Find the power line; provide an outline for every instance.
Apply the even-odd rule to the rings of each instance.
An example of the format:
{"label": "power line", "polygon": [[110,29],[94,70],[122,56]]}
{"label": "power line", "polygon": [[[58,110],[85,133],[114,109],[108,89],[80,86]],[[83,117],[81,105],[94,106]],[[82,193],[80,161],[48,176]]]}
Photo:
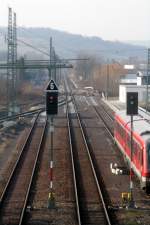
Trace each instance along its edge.
{"label": "power line", "polygon": [[[36,47],[31,44],[27,43],[27,42],[20,39],[17,39],[17,41],[35,50],[45,55],[49,56],[50,55],[46,52]],[[8,39],[7,35],[3,33],[0,31],[1,35],[6,39],[4,40],[8,40]]]}
{"label": "power line", "polygon": [[26,42],[20,39],[17,39],[17,41],[35,50],[45,55],[50,56],[48,53],[34,46],[33,45]]}
{"label": "power line", "polygon": [[[31,31],[32,33],[33,34],[35,35],[33,31],[30,30],[29,32],[26,28],[22,27],[18,27],[18,32],[20,30],[21,32],[21,30],[25,33],[31,35]],[[48,44],[47,43],[47,46],[43,46],[42,44],[42,49],[47,50],[48,46],[47,48]],[[31,41],[32,41],[32,40],[31,39]]]}

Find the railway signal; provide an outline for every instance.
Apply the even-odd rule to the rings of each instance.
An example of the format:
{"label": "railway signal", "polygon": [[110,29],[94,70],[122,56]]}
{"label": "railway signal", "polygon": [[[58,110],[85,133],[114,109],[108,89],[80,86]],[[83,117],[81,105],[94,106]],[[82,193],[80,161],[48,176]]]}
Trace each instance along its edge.
{"label": "railway signal", "polygon": [[53,135],[54,131],[53,116],[57,114],[58,112],[58,90],[57,86],[54,81],[55,80],[50,80],[50,81],[47,87],[46,92],[46,111],[48,118],[49,123],[50,141],[50,149],[49,158],[50,156],[49,163],[49,189],[50,189],[48,197],[48,208],[54,208],[55,206],[55,196],[53,188]]}
{"label": "railway signal", "polygon": [[136,92],[127,92],[127,115],[130,115],[131,117],[131,125],[130,142],[130,150],[131,148],[130,157],[130,196],[129,207],[133,208],[135,207],[135,203],[133,199],[133,170],[132,166],[133,150],[133,116],[138,114],[138,93]]}
{"label": "railway signal", "polygon": [[127,115],[137,115],[138,113],[138,93],[136,92],[127,92]]}
{"label": "railway signal", "polygon": [[54,115],[58,113],[58,89],[54,81],[55,80],[51,80],[48,85],[46,91],[46,112],[48,116],[50,115]]}

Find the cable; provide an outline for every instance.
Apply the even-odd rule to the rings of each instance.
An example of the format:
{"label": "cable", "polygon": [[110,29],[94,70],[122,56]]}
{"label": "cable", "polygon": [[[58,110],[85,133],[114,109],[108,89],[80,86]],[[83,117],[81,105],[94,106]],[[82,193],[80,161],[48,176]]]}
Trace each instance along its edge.
{"label": "cable", "polygon": [[22,43],[27,46],[32,48],[33,49],[40,52],[41,53],[45,55],[50,56],[48,53],[30,44],[20,39],[17,39],[18,42]]}
{"label": "cable", "polygon": [[[17,41],[29,47],[30,47],[35,50],[45,55],[50,56],[48,53],[34,46],[33,45],[26,42],[22,40],[17,38]],[[0,32],[5,39],[6,40],[8,40],[7,35],[3,33],[0,31]]]}
{"label": "cable", "polygon": [[[31,32],[30,32],[26,29],[22,27],[18,27],[18,33],[20,29],[21,32],[21,30],[25,32],[23,33],[26,33],[30,35],[31,35]],[[46,46],[42,46],[42,50],[43,49],[46,51],[48,47]],[[33,31],[32,33],[35,35]]]}

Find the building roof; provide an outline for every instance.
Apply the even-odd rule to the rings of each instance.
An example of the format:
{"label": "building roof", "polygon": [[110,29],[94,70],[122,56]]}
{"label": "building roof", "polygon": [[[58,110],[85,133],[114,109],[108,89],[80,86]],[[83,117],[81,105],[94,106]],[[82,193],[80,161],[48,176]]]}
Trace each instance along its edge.
{"label": "building roof", "polygon": [[123,79],[136,79],[137,78],[137,74],[131,74],[133,73],[129,74],[131,73],[124,75],[120,78]]}
{"label": "building roof", "polygon": [[137,84],[137,74],[125,74],[127,75],[123,75],[120,80],[120,83],[123,84]]}

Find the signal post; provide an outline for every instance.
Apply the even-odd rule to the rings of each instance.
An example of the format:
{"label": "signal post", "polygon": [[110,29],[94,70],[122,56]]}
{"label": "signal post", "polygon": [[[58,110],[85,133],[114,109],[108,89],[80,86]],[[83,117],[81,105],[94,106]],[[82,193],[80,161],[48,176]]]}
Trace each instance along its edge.
{"label": "signal post", "polygon": [[58,90],[57,86],[54,81],[55,80],[50,80],[50,81],[47,87],[46,92],[46,112],[48,119],[49,125],[50,141],[50,145],[49,162],[49,187],[48,204],[48,208],[52,208],[55,207],[55,199],[53,185],[53,149],[53,141],[54,127],[53,118],[54,120],[54,115],[57,115],[58,111]]}
{"label": "signal post", "polygon": [[133,167],[132,163],[133,157],[133,116],[138,114],[138,93],[136,92],[127,92],[127,99],[126,97],[127,101],[127,115],[131,116],[131,124],[130,131],[131,129],[130,134],[130,150],[131,148],[130,155],[130,194],[129,207],[133,208],[135,207],[135,203],[133,197]]}

